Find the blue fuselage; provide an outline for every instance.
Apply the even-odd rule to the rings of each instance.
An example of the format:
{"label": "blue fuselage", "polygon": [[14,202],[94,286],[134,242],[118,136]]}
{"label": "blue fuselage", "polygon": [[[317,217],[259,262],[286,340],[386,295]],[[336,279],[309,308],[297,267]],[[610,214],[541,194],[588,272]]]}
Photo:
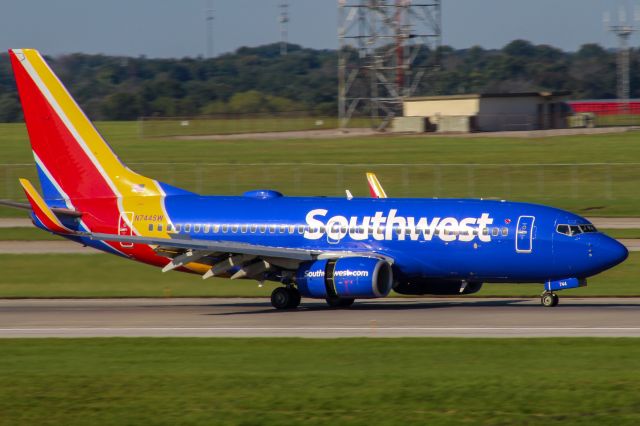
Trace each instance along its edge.
{"label": "blue fuselage", "polygon": [[291,247],[323,251],[376,252],[393,260],[394,275],[399,282],[420,279],[466,280],[481,282],[543,282],[571,277],[584,278],[597,274],[623,261],[628,255],[626,248],[615,240],[595,230],[571,235],[558,233],[558,225],[565,224],[570,226],[589,225],[589,221],[566,211],[534,204],[484,200],[452,199],[351,199],[312,197],[271,197],[263,199],[251,197],[230,197],[181,195],[166,197],[165,202],[175,228],[194,239],[234,241],[280,247]]}

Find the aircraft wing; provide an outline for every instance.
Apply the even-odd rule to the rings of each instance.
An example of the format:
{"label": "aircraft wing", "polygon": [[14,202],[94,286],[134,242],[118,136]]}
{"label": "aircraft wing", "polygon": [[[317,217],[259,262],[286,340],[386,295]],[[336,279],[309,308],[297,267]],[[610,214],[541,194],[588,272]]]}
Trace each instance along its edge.
{"label": "aircraft wing", "polygon": [[310,250],[291,248],[264,246],[260,245],[227,241],[219,241],[197,240],[182,238],[154,238],[138,236],[123,236],[111,234],[91,233],[86,236],[94,240],[98,240],[131,243],[143,244],[155,246],[188,250],[206,250],[212,253],[223,253],[246,254],[257,256],[281,257],[291,259],[303,261],[316,259],[320,252]]}
{"label": "aircraft wing", "polygon": [[[205,279],[218,274],[223,273],[235,266],[242,266],[258,260],[276,265],[281,269],[295,270],[301,262],[322,259],[336,259],[346,257],[362,256],[379,258],[393,264],[393,259],[375,252],[334,251],[312,250],[299,248],[270,246],[221,240],[196,240],[182,237],[170,238],[155,238],[139,236],[123,236],[111,234],[93,233],[83,233],[79,235],[96,240],[142,244],[154,246],[157,253],[173,259],[162,271],[166,272],[185,265],[191,262],[197,262],[205,258],[209,258],[210,268],[203,276]],[[231,276],[240,278],[251,277],[251,273],[241,276]]]}

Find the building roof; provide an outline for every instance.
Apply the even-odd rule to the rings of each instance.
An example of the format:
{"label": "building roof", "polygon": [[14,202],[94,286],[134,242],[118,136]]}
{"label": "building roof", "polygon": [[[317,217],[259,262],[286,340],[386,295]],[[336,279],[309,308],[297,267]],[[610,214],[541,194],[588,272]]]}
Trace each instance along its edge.
{"label": "building roof", "polygon": [[512,98],[535,97],[549,98],[558,97],[565,97],[571,95],[571,91],[559,91],[555,92],[532,92],[510,93],[488,93],[466,94],[456,95],[434,96],[412,97],[408,97],[404,98],[404,102],[428,101],[451,100],[462,100],[488,98]]}

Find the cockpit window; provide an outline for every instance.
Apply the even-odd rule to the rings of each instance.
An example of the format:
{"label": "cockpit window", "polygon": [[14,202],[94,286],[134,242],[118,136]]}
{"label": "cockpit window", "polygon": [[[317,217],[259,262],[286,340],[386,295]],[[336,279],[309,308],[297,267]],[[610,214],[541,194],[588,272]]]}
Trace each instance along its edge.
{"label": "cockpit window", "polygon": [[584,233],[591,233],[598,232],[595,226],[591,224],[573,225],[561,224],[557,226],[556,231],[561,234],[569,236],[575,236]]}
{"label": "cockpit window", "polygon": [[595,226],[591,224],[583,224],[585,225],[580,225],[580,229],[581,229],[583,233],[591,233],[598,232]]}
{"label": "cockpit window", "polygon": [[570,227],[572,236],[577,235],[582,233],[582,231],[578,225],[571,225]]}
{"label": "cockpit window", "polygon": [[557,226],[557,232],[561,234],[571,236],[571,231],[569,225],[562,224]]}

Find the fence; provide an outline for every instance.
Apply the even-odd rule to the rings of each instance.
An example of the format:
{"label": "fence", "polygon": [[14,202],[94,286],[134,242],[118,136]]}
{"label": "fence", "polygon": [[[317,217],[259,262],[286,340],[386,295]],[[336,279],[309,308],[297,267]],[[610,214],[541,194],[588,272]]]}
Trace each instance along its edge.
{"label": "fence", "polygon": [[[269,164],[255,163],[233,164],[203,163],[197,164],[175,163],[133,163],[131,168],[147,176],[202,194],[240,194],[251,189],[274,188],[288,195],[315,195],[344,196],[346,188],[357,196],[369,196],[364,173],[368,171],[376,172],[390,197],[463,197],[517,200],[542,203],[592,214],[615,214],[640,215],[640,163],[538,164],[484,164],[480,165],[458,164],[327,164],[285,163]],[[37,179],[34,165],[0,165],[0,198],[20,200],[24,197],[17,180],[19,176]]]}
{"label": "fence", "polygon": [[[229,113],[197,117],[143,117],[139,119],[139,133],[141,137],[158,137],[237,134],[297,131],[337,129],[339,124],[336,117],[317,115],[307,112],[287,112],[285,113]],[[349,123],[349,127],[371,127],[370,118],[355,118]]]}
{"label": "fence", "polygon": [[636,100],[631,100],[627,102],[616,100],[607,100],[599,101],[574,101],[569,103],[574,111],[580,113],[593,113],[595,116],[595,124],[598,126],[625,126],[640,125],[640,101]]}

